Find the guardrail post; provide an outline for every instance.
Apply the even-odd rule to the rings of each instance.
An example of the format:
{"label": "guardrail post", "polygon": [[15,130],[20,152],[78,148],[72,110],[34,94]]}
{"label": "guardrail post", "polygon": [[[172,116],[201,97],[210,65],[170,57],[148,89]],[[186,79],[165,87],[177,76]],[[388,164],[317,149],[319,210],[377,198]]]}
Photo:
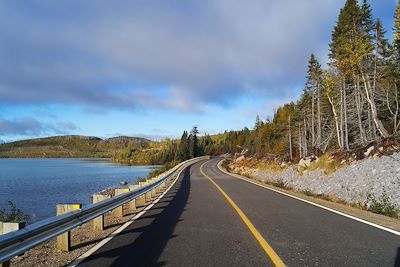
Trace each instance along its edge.
{"label": "guardrail post", "polygon": [[[136,207],[140,207],[145,206],[146,202],[145,195],[142,195],[138,197],[135,200],[135,205]],[[134,190],[140,188],[141,186],[140,184],[130,185],[130,190]]]}
{"label": "guardrail post", "polygon": [[[128,204],[129,210],[132,212],[136,212],[136,199],[131,200]],[[129,188],[129,191],[131,191],[134,189],[131,184],[128,188]]]}
{"label": "guardrail post", "polygon": [[[67,252],[71,250],[71,235],[70,231],[58,236],[57,239],[57,249],[64,252]],[[77,210],[81,210],[81,204],[76,204],[58,204],[56,208],[57,210],[57,216],[67,213]]]}
{"label": "guardrail post", "polygon": [[[25,227],[25,222],[1,222],[0,220],[0,235],[2,235],[16,231],[17,231]],[[0,262],[0,267],[8,267],[10,266],[10,262],[8,261],[4,261],[6,262]]]}
{"label": "guardrail post", "polygon": [[[152,200],[151,195],[151,191],[149,191],[145,193],[145,202],[147,203],[151,201]],[[140,187],[141,186],[145,186],[149,184],[149,182],[147,181],[145,182],[139,182]]]}
{"label": "guardrail post", "polygon": [[[104,216],[106,215],[101,215],[93,220],[93,224],[94,230],[104,230]],[[111,195],[107,194],[94,194],[92,198],[93,202],[93,204],[100,202],[107,199],[111,198]]]}
{"label": "guardrail post", "polygon": [[[151,197],[154,198],[155,197],[157,192],[156,189],[157,188],[153,188],[150,192],[151,192]],[[154,183],[156,181],[154,178],[150,180],[150,183]]]}
{"label": "guardrail post", "polygon": [[[123,217],[124,216],[123,211],[123,205],[122,205],[114,209],[113,213],[114,217],[119,218]],[[129,189],[127,188],[122,189],[118,188],[116,188],[114,192],[115,192],[114,195],[116,196],[129,192]]]}
{"label": "guardrail post", "polygon": [[[161,184],[159,185],[155,188],[155,193],[157,194],[161,192],[162,190]],[[160,181],[160,178],[157,177],[152,179],[154,180],[152,181],[156,182]]]}

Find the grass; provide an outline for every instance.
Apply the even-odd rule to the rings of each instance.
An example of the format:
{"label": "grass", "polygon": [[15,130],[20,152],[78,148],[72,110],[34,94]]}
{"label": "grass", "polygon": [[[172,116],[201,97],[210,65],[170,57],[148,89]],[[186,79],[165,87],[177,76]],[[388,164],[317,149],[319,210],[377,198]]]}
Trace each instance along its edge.
{"label": "grass", "polygon": [[376,198],[376,196],[370,193],[367,196],[367,210],[371,211],[371,212],[395,218],[399,218],[399,208],[394,204],[393,204],[391,199],[389,195],[387,194],[385,190],[382,193],[379,198]]}
{"label": "grass", "polygon": [[332,156],[327,155],[323,155],[317,160],[311,163],[311,165],[307,168],[305,168],[302,172],[306,170],[309,171],[313,171],[319,169],[323,170],[325,175],[328,175],[335,172],[337,169],[341,167],[341,166],[340,162],[336,161]]}

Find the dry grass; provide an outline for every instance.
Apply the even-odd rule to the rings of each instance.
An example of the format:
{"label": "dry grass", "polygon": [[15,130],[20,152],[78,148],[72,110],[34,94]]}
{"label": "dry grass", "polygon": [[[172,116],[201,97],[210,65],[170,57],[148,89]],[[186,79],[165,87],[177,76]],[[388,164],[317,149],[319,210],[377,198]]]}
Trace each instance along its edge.
{"label": "dry grass", "polygon": [[234,163],[235,166],[240,167],[244,167],[253,169],[257,169],[268,172],[281,172],[285,170],[287,168],[282,168],[277,162],[264,160],[260,160],[252,158],[248,158]]}
{"label": "dry grass", "polygon": [[311,165],[307,168],[303,170],[309,171],[313,171],[319,169],[323,170],[324,172],[324,174],[328,175],[333,173],[338,169],[343,166],[338,161],[333,158],[333,156],[327,155],[323,155],[317,160],[311,163]]}

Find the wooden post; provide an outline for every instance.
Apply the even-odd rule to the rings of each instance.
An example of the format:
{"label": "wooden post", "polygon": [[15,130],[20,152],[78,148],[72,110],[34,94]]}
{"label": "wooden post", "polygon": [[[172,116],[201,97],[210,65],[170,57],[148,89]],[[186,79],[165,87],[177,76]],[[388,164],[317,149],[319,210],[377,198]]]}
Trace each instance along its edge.
{"label": "wooden post", "polygon": [[[12,232],[17,231],[25,227],[25,222],[1,222],[0,220],[0,235],[7,234]],[[10,266],[10,262],[8,261],[4,261],[6,262],[0,262],[0,267],[8,267]]]}
{"label": "wooden post", "polygon": [[[134,199],[128,203],[128,209],[132,212],[136,212],[136,199]],[[134,190],[130,187],[132,186],[129,186],[129,191],[130,191]]]}
{"label": "wooden post", "polygon": [[[68,232],[58,236],[57,239],[57,249],[64,252],[67,252],[71,250],[71,241],[70,236],[71,234],[69,230]],[[57,216],[65,214],[73,211],[80,210],[81,208],[81,204],[76,203],[78,204],[58,204],[56,208],[57,210],[56,216],[57,214]]]}
{"label": "wooden post", "polygon": [[[123,205],[120,206],[113,210],[114,217],[119,218],[123,217],[124,216],[123,211]],[[115,189],[115,193],[114,195],[116,196],[129,192],[129,189],[127,188],[121,189],[117,188]]]}
{"label": "wooden post", "polygon": [[[145,206],[146,202],[145,195],[142,195],[135,199],[135,205],[136,207],[140,207]],[[141,186],[140,184],[136,184],[131,186],[130,187],[131,191],[132,190],[140,188]]]}
{"label": "wooden post", "polygon": [[[160,192],[162,189],[159,184],[155,189],[155,193],[157,194],[160,193]],[[160,179],[156,177],[156,178],[151,179],[155,182],[158,182]]]}
{"label": "wooden post", "polygon": [[[154,198],[155,197],[157,192],[156,193],[156,188],[154,188],[150,191],[151,193],[151,197]],[[150,180],[150,184],[154,183],[155,181],[154,177],[153,179]]]}
{"label": "wooden post", "polygon": [[[93,220],[93,224],[94,230],[104,230],[104,215],[101,215]],[[94,194],[92,199],[93,203],[94,204],[105,200],[111,198],[111,195],[103,194]]]}
{"label": "wooden post", "polygon": [[[146,203],[151,201],[152,200],[151,195],[151,191],[147,192],[145,194],[145,201]],[[145,182],[139,182],[139,185],[144,186],[148,185],[150,183],[147,181]]]}

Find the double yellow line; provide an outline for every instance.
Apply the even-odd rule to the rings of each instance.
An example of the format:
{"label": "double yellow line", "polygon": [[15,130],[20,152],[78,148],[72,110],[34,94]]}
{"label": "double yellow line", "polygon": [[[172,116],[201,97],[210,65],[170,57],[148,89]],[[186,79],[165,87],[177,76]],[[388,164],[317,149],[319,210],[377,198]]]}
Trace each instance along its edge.
{"label": "double yellow line", "polygon": [[237,213],[247,227],[256,239],[266,254],[275,266],[279,267],[283,267],[286,266],[270,245],[267,242],[260,233],[255,227],[244,213],[227,194],[223,191],[221,187],[217,184],[208,176],[204,173],[203,168],[203,166],[208,162],[204,162],[200,167],[200,171],[202,175],[210,181],[225,198]]}

